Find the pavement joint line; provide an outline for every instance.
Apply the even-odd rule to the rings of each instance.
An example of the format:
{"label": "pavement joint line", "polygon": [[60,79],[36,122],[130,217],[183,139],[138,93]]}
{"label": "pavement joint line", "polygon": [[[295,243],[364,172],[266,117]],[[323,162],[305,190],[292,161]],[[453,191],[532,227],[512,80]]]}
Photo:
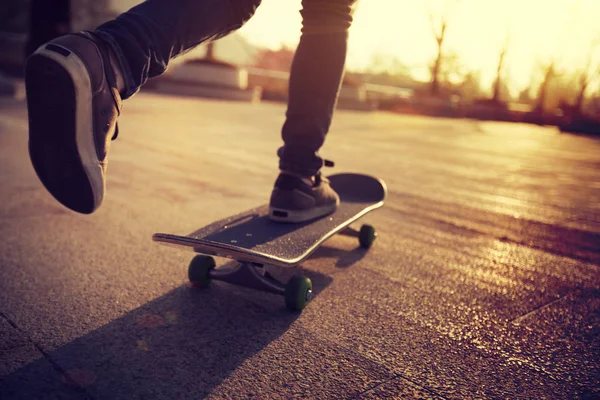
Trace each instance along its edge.
{"label": "pavement joint line", "polygon": [[90,400],[94,400],[94,397],[83,388],[81,388],[77,382],[73,380],[59,364],[45,351],[28,335],[13,321],[5,314],[0,310],[0,317],[5,320],[8,324],[21,334],[28,342],[32,344],[37,351],[43,356],[45,360],[49,362],[55,371],[59,373],[62,377],[79,392]]}
{"label": "pavement joint line", "polygon": [[561,301],[563,301],[578,294],[582,294],[580,289],[577,289],[565,295],[552,300],[544,304],[540,305],[534,309],[524,314],[513,319],[508,321],[509,323],[518,324],[522,320],[532,314],[545,309]]}
{"label": "pavement joint line", "polygon": [[[500,351],[498,352],[492,352],[495,354],[506,360],[508,362],[519,362],[524,364],[529,368],[547,375],[550,379],[554,380],[558,379],[542,365],[539,365],[534,361],[527,359],[518,359],[507,351]],[[378,365],[383,365],[378,362],[373,360],[369,357],[357,353],[352,349],[341,346],[349,352],[361,358],[363,358]],[[482,342],[483,336],[478,335],[469,340],[469,343],[476,346],[487,343]],[[438,331],[439,334],[452,340],[456,341],[450,333],[441,331]],[[383,275],[380,272],[368,270],[363,268],[363,270],[379,275]],[[577,290],[560,298],[563,299],[570,295],[581,291],[578,288]],[[506,325],[511,323],[507,320],[497,321]],[[396,315],[403,316],[408,316],[397,312]],[[397,284],[402,285],[398,282],[392,281],[395,286]],[[424,326],[431,328],[428,322]],[[561,300],[557,299],[551,303]],[[493,342],[489,342],[488,344],[493,344]],[[408,378],[404,378],[411,382]]]}
{"label": "pavement joint line", "polygon": [[[437,397],[441,399],[447,399],[425,387],[422,386],[417,382],[407,378],[401,374],[396,374],[381,382],[376,384],[371,387],[364,390],[349,398],[350,400],[354,399],[391,381],[398,378],[401,378],[407,381],[430,394]],[[344,352],[350,353],[359,359],[363,359],[370,363],[372,363],[376,365],[385,367],[385,366],[361,354],[356,352],[352,349],[348,347],[340,345],[339,343],[335,343],[325,338],[320,337],[320,339],[344,350]],[[266,311],[262,306],[253,301],[248,302],[262,311]],[[316,334],[315,331],[311,333]]]}
{"label": "pavement joint line", "polygon": [[[375,384],[371,387],[364,390],[349,398],[349,400],[354,399],[391,381],[398,378],[401,378],[407,381],[430,394],[438,397],[438,398],[446,400],[446,398],[441,396],[435,392],[423,386],[416,381],[409,379],[400,373],[396,373],[382,382]],[[319,336],[316,332],[303,328],[309,331],[323,341],[331,344],[337,348],[343,349],[345,353],[351,354],[358,359],[364,360],[369,363],[373,364],[386,369],[386,365],[376,361],[356,351],[352,348],[348,347],[324,337]]]}

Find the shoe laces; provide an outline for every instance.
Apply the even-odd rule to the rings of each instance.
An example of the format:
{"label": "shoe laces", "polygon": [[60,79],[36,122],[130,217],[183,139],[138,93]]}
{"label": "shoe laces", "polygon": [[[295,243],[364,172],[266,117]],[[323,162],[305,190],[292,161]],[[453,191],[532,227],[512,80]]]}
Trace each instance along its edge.
{"label": "shoe laces", "polygon": [[[116,74],[110,61],[110,55],[105,42],[92,32],[84,31],[85,32],[74,33],[77,35],[93,41],[101,55],[103,62],[105,77],[110,88],[111,88],[111,93],[119,116],[122,108],[122,101],[116,88],[117,84]],[[119,131],[118,122],[115,125],[115,132],[110,140],[115,140],[118,136]]]}

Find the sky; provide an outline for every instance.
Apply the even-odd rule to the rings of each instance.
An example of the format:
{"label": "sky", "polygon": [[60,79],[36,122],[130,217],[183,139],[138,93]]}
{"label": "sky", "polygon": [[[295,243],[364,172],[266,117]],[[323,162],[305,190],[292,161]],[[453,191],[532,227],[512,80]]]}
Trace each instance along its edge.
{"label": "sky", "polygon": [[[429,66],[437,53],[430,16],[437,22],[443,14],[449,18],[445,51],[456,54],[465,70],[479,74],[483,87],[490,87],[495,79],[499,53],[508,37],[508,49],[505,59],[505,74],[511,94],[515,95],[531,83],[535,86],[542,79],[541,66],[554,60],[563,72],[572,72],[585,66],[590,53],[594,55],[591,65],[596,69],[600,68],[600,0],[358,0],[350,33],[347,66],[349,70],[363,71],[373,66],[377,59],[376,69],[394,71],[394,60],[411,68],[412,77],[425,81],[430,79]],[[301,0],[263,0],[255,15],[239,32],[252,44],[278,50],[282,45],[294,48],[300,38],[301,20]],[[124,11],[142,0],[112,0],[115,8]],[[599,85],[596,81],[589,89],[597,90]],[[592,52],[594,40],[599,43]]]}
{"label": "sky", "polygon": [[[438,22],[443,15],[449,16],[446,50],[456,54],[467,70],[479,73],[484,84],[490,85],[494,79],[500,50],[507,40],[508,45],[505,59],[506,73],[510,80],[509,87],[513,93],[525,87],[533,80],[541,79],[539,67],[553,59],[566,71],[572,71],[585,65],[594,40],[600,40],[600,0],[359,0],[354,12],[354,22],[350,32],[347,66],[351,70],[366,70],[377,58],[381,68],[393,69],[394,59],[412,68],[413,75],[418,79],[429,80],[428,67],[436,53],[431,18]],[[275,49],[284,45],[294,47],[299,40],[301,25],[301,0],[264,0],[254,17],[239,31],[250,43]],[[595,51],[594,65],[600,61],[600,51]]]}

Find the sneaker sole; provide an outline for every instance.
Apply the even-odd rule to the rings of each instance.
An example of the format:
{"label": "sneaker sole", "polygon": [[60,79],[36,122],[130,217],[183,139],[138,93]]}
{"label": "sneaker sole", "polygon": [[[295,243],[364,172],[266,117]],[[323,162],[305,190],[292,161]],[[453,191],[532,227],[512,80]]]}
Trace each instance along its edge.
{"label": "sneaker sole", "polygon": [[290,210],[286,210],[270,207],[269,210],[269,219],[276,222],[298,223],[310,221],[333,213],[337,208],[337,204],[332,205],[323,206],[300,211]]}
{"label": "sneaker sole", "polygon": [[93,133],[92,96],[90,79],[85,65],[79,57],[65,48],[54,45],[46,45],[38,50],[28,61],[26,68],[26,87],[29,118],[29,153],[34,168],[39,178],[48,191],[63,205],[77,212],[88,214],[94,211],[102,200],[104,192],[104,178],[102,168],[97,156]]}

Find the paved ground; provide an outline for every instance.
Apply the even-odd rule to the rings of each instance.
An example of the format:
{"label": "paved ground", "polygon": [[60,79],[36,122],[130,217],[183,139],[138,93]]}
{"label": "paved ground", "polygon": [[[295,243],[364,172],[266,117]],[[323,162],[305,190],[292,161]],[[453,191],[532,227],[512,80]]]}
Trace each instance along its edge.
{"label": "paved ground", "polygon": [[[339,112],[323,154],[337,162],[336,171],[363,171],[383,178],[390,188],[387,206],[365,218],[381,232],[377,244],[368,252],[360,251],[354,239],[336,236],[303,265],[303,272],[312,278],[318,295],[301,316],[286,312],[281,298],[216,282],[210,290],[191,289],[186,282],[186,266],[193,254],[153,243],[150,236],[156,231],[186,233],[215,220],[265,202],[275,178],[276,155],[285,107],[272,104],[255,105],[170,97],[142,93],[126,103],[119,136],[110,153],[108,195],[102,208],[92,216],[79,216],[61,207],[44,191],[28,161],[26,109],[22,101],[0,98],[0,397],[4,399],[141,399],[256,398],[261,399],[504,398],[545,399],[600,397],[600,140],[561,134],[553,129],[523,125],[346,112]],[[282,269],[273,273],[286,277],[294,271]]]}

